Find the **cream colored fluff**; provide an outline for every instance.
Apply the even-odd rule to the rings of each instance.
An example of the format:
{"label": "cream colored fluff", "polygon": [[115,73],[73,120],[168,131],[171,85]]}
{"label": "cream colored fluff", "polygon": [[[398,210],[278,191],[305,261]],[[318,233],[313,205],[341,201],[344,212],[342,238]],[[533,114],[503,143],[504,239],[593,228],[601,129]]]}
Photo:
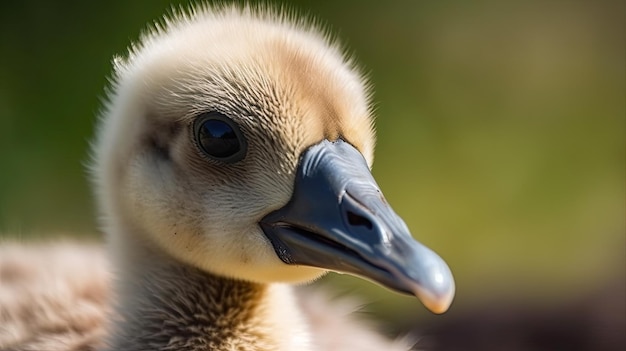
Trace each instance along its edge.
{"label": "cream colored fluff", "polygon": [[[94,351],[101,345],[105,334],[105,319],[111,317],[109,306],[111,295],[110,287],[111,279],[110,269],[102,245],[59,242],[52,244],[22,244],[14,242],[5,242],[0,245],[0,350],[23,351]],[[311,334],[315,335],[319,350],[336,351],[377,351],[384,350],[395,351],[408,350],[402,342],[390,342],[356,319],[352,313],[359,310],[359,302],[345,298],[332,298],[327,292],[311,288],[298,290],[298,305],[302,308],[308,324],[312,329]]]}
{"label": "cream colored fluff", "polygon": [[[111,270],[100,247],[61,244],[33,247],[4,243],[0,258],[0,319],[0,350],[172,350],[305,351],[404,350],[408,347],[389,342],[348,316],[345,302],[331,303],[313,294],[300,299],[286,283],[308,282],[326,273],[321,269],[288,265],[279,260],[256,222],[264,215],[284,205],[290,199],[300,153],[313,143],[340,136],[359,149],[371,167],[375,142],[367,83],[342,52],[313,26],[268,10],[202,7],[170,16],[132,45],[127,56],[116,58],[113,80],[94,148],[92,172],[110,254]],[[197,113],[218,109],[246,128],[249,148],[245,161],[231,167],[220,167],[199,156],[186,131]]]}

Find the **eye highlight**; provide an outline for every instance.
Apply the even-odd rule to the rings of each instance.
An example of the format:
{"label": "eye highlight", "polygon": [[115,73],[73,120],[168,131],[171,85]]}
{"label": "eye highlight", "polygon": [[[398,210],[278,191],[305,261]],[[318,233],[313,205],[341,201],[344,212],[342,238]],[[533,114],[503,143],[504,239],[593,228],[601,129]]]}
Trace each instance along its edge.
{"label": "eye highlight", "polygon": [[218,112],[208,112],[198,116],[194,122],[193,128],[195,141],[200,150],[207,156],[213,159],[227,163],[234,163],[244,158],[247,150],[247,143],[237,124],[230,118]]}

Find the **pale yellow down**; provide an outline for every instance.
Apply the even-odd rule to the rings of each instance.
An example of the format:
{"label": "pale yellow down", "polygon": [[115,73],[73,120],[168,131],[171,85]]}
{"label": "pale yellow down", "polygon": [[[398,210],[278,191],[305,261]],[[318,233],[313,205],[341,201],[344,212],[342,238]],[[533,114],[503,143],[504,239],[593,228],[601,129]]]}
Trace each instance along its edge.
{"label": "pale yellow down", "polygon": [[[133,227],[133,238],[144,234],[174,257],[214,273],[260,282],[280,281],[295,282],[310,280],[320,275],[317,269],[290,267],[280,262],[262,234],[257,221],[266,214],[285,205],[291,196],[296,165],[302,150],[326,138],[335,139],[340,136],[358,147],[371,164],[373,156],[374,139],[367,92],[362,78],[344,59],[339,49],[329,45],[318,31],[288,21],[282,16],[228,8],[217,13],[201,10],[193,16],[179,15],[164,29],[151,32],[134,46],[128,58],[116,58],[115,89],[105,113],[97,145],[93,172],[102,206],[113,244],[126,246],[128,226]],[[213,165],[199,154],[187,131],[197,113],[216,110],[226,114],[248,131],[249,157],[231,168]],[[149,150],[152,142],[161,143],[171,149],[172,167],[155,161]],[[169,232],[177,232],[178,236],[161,235]]]}
{"label": "pale yellow down", "polygon": [[[219,9],[201,8],[172,15],[133,44],[128,54],[116,58],[112,86],[101,119],[91,167],[114,279],[110,280],[105,259],[95,267],[78,263],[58,266],[81,274],[63,274],[54,282],[69,292],[76,284],[87,290],[92,282],[102,294],[88,307],[96,309],[87,332],[63,333],[64,328],[39,329],[51,337],[47,341],[29,334],[28,324],[39,325],[37,319],[58,315],[55,322],[77,323],[63,311],[54,311],[54,301],[47,304],[45,317],[32,310],[30,323],[20,323],[18,316],[0,320],[0,349],[33,350],[44,345],[52,349],[97,350],[297,350],[301,351],[338,350],[407,350],[398,343],[390,343],[345,315],[343,304],[328,304],[341,310],[337,312],[325,306],[317,295],[296,296],[289,283],[309,282],[326,273],[321,269],[283,264],[263,234],[257,222],[268,213],[285,205],[292,195],[296,167],[302,151],[324,139],[342,138],[359,149],[371,167],[375,142],[367,82],[337,47],[313,26],[270,11],[227,7]],[[189,133],[194,116],[207,111],[219,111],[241,125],[249,145],[246,158],[235,164],[224,166],[202,156]],[[135,316],[154,316],[174,325],[184,318],[185,305],[192,310],[199,299],[208,299],[212,310],[200,309],[193,313],[211,315],[223,305],[241,312],[227,323],[229,330],[208,330],[206,339],[188,340],[185,335],[170,335],[164,324],[142,325]],[[22,297],[37,301],[36,291],[29,295],[15,294],[11,287],[0,286],[0,311],[11,312],[10,302]],[[90,257],[102,258],[100,249],[91,248],[82,259],[90,263]],[[52,253],[49,260],[64,259],[58,248],[38,249]],[[28,258],[28,250],[15,245],[8,250]],[[229,298],[222,300],[210,294],[228,288]],[[60,299],[82,299],[68,292],[55,295]],[[44,277],[56,272],[32,269]],[[149,345],[145,343],[154,329],[158,331]],[[82,246],[63,247],[65,251],[82,250]],[[0,274],[8,268],[1,257]],[[166,348],[160,341],[168,337],[172,340]],[[166,298],[176,297],[175,306]],[[20,265],[14,254],[12,265]]]}

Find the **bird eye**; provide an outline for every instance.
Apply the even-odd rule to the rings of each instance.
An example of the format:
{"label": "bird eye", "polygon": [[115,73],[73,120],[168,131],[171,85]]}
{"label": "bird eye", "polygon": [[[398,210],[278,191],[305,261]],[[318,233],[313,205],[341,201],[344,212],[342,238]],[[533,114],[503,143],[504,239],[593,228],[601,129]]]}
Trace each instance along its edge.
{"label": "bird eye", "polygon": [[215,112],[210,112],[199,115],[194,122],[194,136],[196,143],[202,152],[209,157],[227,163],[233,163],[243,159],[246,153],[246,141],[237,124],[225,115]]}

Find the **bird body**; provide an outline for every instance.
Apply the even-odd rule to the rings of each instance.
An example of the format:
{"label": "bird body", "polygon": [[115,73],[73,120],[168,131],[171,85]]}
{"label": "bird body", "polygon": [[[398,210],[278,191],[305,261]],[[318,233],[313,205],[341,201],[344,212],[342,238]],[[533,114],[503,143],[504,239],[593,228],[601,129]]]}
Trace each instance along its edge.
{"label": "bird body", "polygon": [[[112,317],[112,278],[111,266],[104,247],[99,244],[61,241],[35,244],[5,242],[0,245],[0,350],[21,351],[92,351],[104,348],[108,330],[120,317]],[[279,341],[299,335],[300,339],[293,337],[294,349],[313,350],[348,351],[354,350],[369,351],[404,351],[410,348],[405,340],[390,341],[374,331],[373,326],[355,318],[353,313],[359,310],[360,302],[346,298],[338,298],[319,288],[292,287],[287,285],[273,285],[266,297],[254,312],[257,319],[265,318],[265,311],[273,314],[274,319],[287,321],[293,325],[289,330],[282,329],[266,330]],[[184,319],[190,306],[198,307],[194,312],[211,311],[224,311],[223,302],[208,298],[219,296],[230,298],[240,307],[248,300],[235,300],[236,295],[228,294],[227,288],[216,294],[204,292],[201,299],[192,300],[190,295],[176,295],[187,300],[181,300],[180,314],[174,320]],[[222,347],[215,350],[227,350],[238,342],[254,350],[264,350],[250,339],[231,340],[232,344],[227,341],[238,333],[220,340]],[[164,338],[169,330],[161,329],[162,321],[155,319],[153,326]],[[148,311],[151,315],[172,312],[168,307],[159,313],[156,305]],[[229,329],[222,323],[214,335],[225,334]],[[148,345],[137,346],[141,349],[151,349]],[[252,319],[248,321],[253,324],[259,320]],[[177,350],[194,349],[181,347]]]}
{"label": "bird body", "polygon": [[[390,209],[369,171],[373,161],[374,133],[367,84],[343,53],[312,25],[270,10],[226,6],[221,8],[199,7],[171,15],[147,32],[130,48],[127,56],[115,58],[113,82],[100,123],[91,172],[101,213],[113,278],[106,306],[106,323],[97,323],[102,337],[75,350],[230,350],[374,350],[398,348],[359,327],[348,326],[342,340],[321,335],[338,333],[328,327],[333,324],[310,305],[315,298],[297,298],[291,284],[311,281],[331,270],[360,275],[398,291],[417,295],[432,311],[443,312],[449,305],[455,290],[449,270],[440,258],[412,239],[402,220]],[[22,345],[5,343],[0,332],[0,349],[30,350],[27,339]]]}

